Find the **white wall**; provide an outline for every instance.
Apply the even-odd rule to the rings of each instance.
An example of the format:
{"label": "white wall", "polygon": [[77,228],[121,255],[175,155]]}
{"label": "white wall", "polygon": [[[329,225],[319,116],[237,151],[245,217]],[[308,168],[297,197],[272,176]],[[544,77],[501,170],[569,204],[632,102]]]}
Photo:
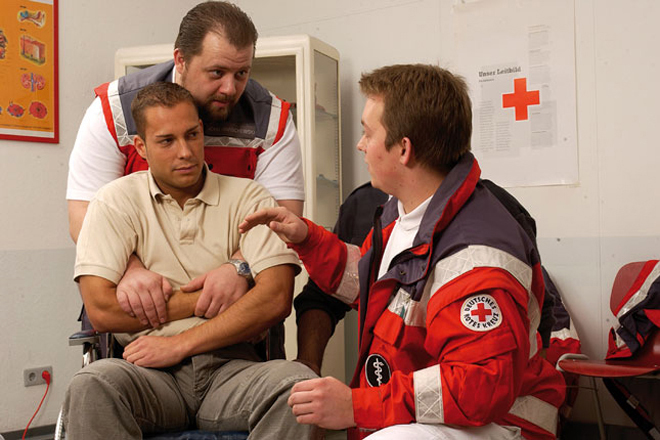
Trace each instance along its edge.
{"label": "white wall", "polygon": [[237,4],[252,16],[261,36],[270,36],[303,33],[309,34],[326,42],[338,49],[341,59],[340,63],[342,102],[343,182],[345,195],[369,179],[362,157],[354,147],[361,132],[360,122],[363,100],[356,85],[361,73],[387,64],[414,62],[439,63],[441,51],[440,13],[441,3],[436,0],[350,0],[320,1],[293,0],[265,2],[258,0],[236,0]]}
{"label": "white wall", "polygon": [[[660,71],[654,52],[655,41],[660,37],[657,20],[660,16],[660,4],[650,0],[637,0],[629,2],[576,0],[576,41],[578,144],[579,148],[580,184],[573,187],[528,188],[513,191],[536,217],[539,228],[539,243],[544,261],[565,297],[583,343],[583,351],[591,356],[604,356],[607,346],[607,333],[614,320],[609,308],[610,289],[617,269],[629,261],[660,258],[660,200],[656,194],[656,177],[660,164],[660,152],[657,147],[657,120],[660,115],[657,105],[660,89],[656,79]],[[591,417],[593,410],[589,394],[583,391],[579,402],[576,417],[580,418]],[[610,422],[628,422],[619,411],[614,411],[612,399],[606,399],[606,412]],[[600,396],[609,396],[603,388]]]}
{"label": "white wall", "polygon": [[[660,232],[656,219],[660,213],[654,185],[660,159],[660,150],[654,147],[659,89],[655,44],[660,38],[660,4],[652,0],[576,0],[576,53],[580,184],[569,187],[521,188],[511,190],[536,217],[543,260],[557,282],[574,317],[587,354],[602,357],[606,348],[605,335],[611,324],[608,305],[609,291],[617,267],[628,261],[659,258]],[[103,2],[82,0],[60,3],[61,143],[57,145],[0,141],[0,177],[4,214],[0,221],[0,259],[3,277],[1,330],[4,335],[0,365],[0,432],[22,429],[34,410],[44,387],[22,388],[22,370],[28,367],[54,365],[53,391],[33,426],[53,423],[69,378],[78,369],[78,349],[65,347],[67,335],[79,327],[74,321],[81,302],[70,278],[74,252],[68,236],[64,197],[67,160],[79,122],[96,85],[112,78],[114,50],[122,46],[172,42],[181,16],[197,1],[152,0]],[[341,67],[344,188],[348,191],[369,178],[360,156],[353,148],[360,135],[359,120],[363,103],[356,86],[360,72],[390,63],[427,62],[452,67],[451,0],[346,0],[326,1],[292,0],[272,2],[243,0],[236,2],[252,16],[262,36],[308,33],[336,47],[342,56]],[[590,400],[582,399],[576,415],[581,418],[591,418]],[[608,421],[622,421],[615,411],[608,410]],[[36,176],[26,183],[25,176]]]}

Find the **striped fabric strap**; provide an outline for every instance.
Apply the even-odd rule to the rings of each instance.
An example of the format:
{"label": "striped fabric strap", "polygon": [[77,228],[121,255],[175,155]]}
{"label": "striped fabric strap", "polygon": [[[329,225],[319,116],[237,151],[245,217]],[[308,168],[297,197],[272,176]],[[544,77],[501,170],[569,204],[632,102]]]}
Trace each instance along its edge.
{"label": "striped fabric strap", "polygon": [[420,370],[413,372],[413,379],[415,398],[415,409],[416,421],[420,423],[439,424],[444,422],[444,411],[442,397],[442,389],[439,364]]}
{"label": "striped fabric strap", "polygon": [[133,145],[133,138],[128,133],[127,125],[126,123],[118,89],[118,81],[116,80],[109,83],[107,92],[108,100],[112,114],[119,146]]}

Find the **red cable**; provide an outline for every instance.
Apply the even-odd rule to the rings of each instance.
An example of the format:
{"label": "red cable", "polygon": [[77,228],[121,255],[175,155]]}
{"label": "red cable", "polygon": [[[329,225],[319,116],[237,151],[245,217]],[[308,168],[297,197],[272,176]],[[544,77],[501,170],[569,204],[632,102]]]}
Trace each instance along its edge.
{"label": "red cable", "polygon": [[44,370],[42,373],[42,378],[46,381],[47,385],[47,387],[43,397],[37,409],[32,417],[28,423],[23,433],[22,440],[25,440],[25,437],[27,433],[29,427],[35,417],[39,411],[43,403],[48,392],[51,379],[50,373],[48,371]]}

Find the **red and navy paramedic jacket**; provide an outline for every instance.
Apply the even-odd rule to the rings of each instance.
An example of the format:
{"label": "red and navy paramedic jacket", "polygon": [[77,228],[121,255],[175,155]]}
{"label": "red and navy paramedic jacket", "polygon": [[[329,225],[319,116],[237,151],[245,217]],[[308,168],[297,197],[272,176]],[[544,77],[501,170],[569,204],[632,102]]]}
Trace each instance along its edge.
{"label": "red and navy paramedic jacket", "polygon": [[[249,80],[245,90],[238,103],[232,110],[228,120],[213,124],[208,122],[204,124],[205,146],[205,160],[212,171],[221,174],[239,177],[254,178],[258,155],[282,138],[289,113],[290,104],[281,100],[253,80]],[[130,108],[132,100],[143,87],[159,81],[171,81],[175,61],[168,61],[125,76],[96,88],[95,93],[101,100],[106,124],[119,149],[127,158],[124,175],[149,168],[146,161],[138,154],[133,145],[133,137],[137,132]]]}
{"label": "red and navy paramedic jacket", "polygon": [[478,426],[490,423],[519,426],[526,439],[554,439],[557,425],[557,410],[564,398],[564,383],[560,374],[537,353],[538,339],[537,333],[544,288],[539,257],[529,237],[497,199],[479,182],[480,168],[470,152],[450,172],[435,194],[425,214],[412,247],[393,258],[387,274],[376,280],[382,254],[398,214],[397,201],[393,199],[377,212],[374,228],[361,248],[340,242],[335,235],[307,221],[310,231],[305,242],[291,246],[298,252],[313,280],[325,291],[360,309],[360,349],[358,365],[351,384],[355,419],[358,429],[352,431],[351,438],[362,438],[375,430],[397,424],[418,423]]}

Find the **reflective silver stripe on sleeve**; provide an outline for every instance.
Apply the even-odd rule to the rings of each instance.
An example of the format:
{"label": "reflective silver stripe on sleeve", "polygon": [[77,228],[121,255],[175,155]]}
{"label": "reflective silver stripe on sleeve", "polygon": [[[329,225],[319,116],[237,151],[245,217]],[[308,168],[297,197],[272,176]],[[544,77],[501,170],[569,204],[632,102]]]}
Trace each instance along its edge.
{"label": "reflective silver stripe on sleeve", "polygon": [[116,80],[109,83],[107,91],[108,100],[113,118],[119,146],[124,146],[133,144],[133,138],[128,133],[127,127],[118,90],[118,81]]}
{"label": "reflective silver stripe on sleeve", "polygon": [[556,431],[558,419],[558,409],[549,403],[533,396],[524,396],[516,399],[509,413],[527,421],[551,433],[556,435]]}
{"label": "reflective silver stripe on sleeve", "polygon": [[538,348],[536,334],[540,321],[541,314],[539,305],[535,296],[531,291],[533,272],[532,268],[507,252],[492,247],[481,245],[472,245],[439,261],[436,265],[431,276],[431,297],[444,285],[477,267],[490,267],[503,269],[512,275],[528,291],[528,317],[530,321],[529,335],[530,345],[530,358],[537,354]]}
{"label": "reflective silver stripe on sleeve", "polygon": [[655,266],[645,280],[643,284],[637,292],[633,294],[616,315],[617,321],[614,325],[615,342],[618,348],[620,348],[627,345],[623,339],[618,335],[618,329],[621,327],[620,322],[621,317],[647,298],[649,289],[653,283],[660,275],[660,262],[655,265]]}
{"label": "reflective silver stripe on sleeve", "polygon": [[337,290],[332,296],[348,304],[354,303],[358,296],[359,292],[358,262],[361,258],[360,247],[347,243],[347,260],[343,275]]}
{"label": "reflective silver stripe on sleeve", "polygon": [[532,274],[532,268],[523,262],[508,253],[498,249],[487,246],[479,245],[472,245],[438,262],[435,267],[434,282],[433,293],[449,282],[463,274],[477,267],[494,267],[504,269],[517,279],[520,283],[528,292],[531,290]]}
{"label": "reflective silver stripe on sleeve", "polygon": [[416,421],[420,423],[437,424],[444,423],[444,412],[442,398],[442,390],[439,365],[435,365],[424,369],[413,372],[413,381],[415,397],[415,409]]}

